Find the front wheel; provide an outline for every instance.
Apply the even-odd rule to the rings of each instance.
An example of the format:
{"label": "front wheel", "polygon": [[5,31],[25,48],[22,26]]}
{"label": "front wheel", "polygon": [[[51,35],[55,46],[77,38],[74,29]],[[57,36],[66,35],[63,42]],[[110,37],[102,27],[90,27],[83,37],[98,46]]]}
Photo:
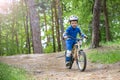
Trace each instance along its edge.
{"label": "front wheel", "polygon": [[87,63],[86,56],[85,52],[81,51],[79,51],[77,58],[77,64],[80,71],[84,71],[86,68]]}

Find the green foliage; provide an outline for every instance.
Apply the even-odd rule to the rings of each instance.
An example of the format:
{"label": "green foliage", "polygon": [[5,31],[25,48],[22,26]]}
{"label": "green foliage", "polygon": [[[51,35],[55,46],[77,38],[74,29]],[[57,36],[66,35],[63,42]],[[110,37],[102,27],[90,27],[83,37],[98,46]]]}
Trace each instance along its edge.
{"label": "green foliage", "polygon": [[[0,55],[11,55],[23,53],[29,53],[29,51],[26,45],[27,41],[26,27],[27,23],[26,20],[27,10],[28,12],[27,7],[24,2],[21,2],[24,0],[17,1],[19,2],[14,3],[10,9],[11,12],[9,14],[3,15],[5,14],[0,14]],[[68,20],[70,15],[77,15],[79,18],[79,22],[78,22],[81,29],[88,37],[88,41],[89,43],[91,42],[92,26],[93,9],[94,1],[96,0],[60,0],[62,5],[63,16],[64,24],[64,30],[69,26],[69,22],[66,21]],[[47,36],[48,37],[50,38],[50,41],[52,41],[52,29],[51,31],[52,25],[52,19],[51,14],[52,16],[51,10],[52,0],[36,0],[36,4],[41,4],[35,7],[38,10],[40,18],[40,23],[41,33],[45,35],[41,35],[42,37],[41,36],[42,41],[45,41]],[[118,0],[107,0],[108,18],[110,27],[110,31],[111,37],[113,42],[120,39],[120,16],[119,18],[120,12],[120,1]],[[103,11],[101,11],[100,24],[101,25],[100,27],[101,43],[103,43],[107,42],[105,40],[105,27],[104,16]],[[30,22],[28,17],[28,30],[30,42],[31,46],[30,44],[31,50],[30,50],[32,53],[32,39],[31,41],[32,35],[31,37]],[[52,52],[53,50],[52,46],[53,46],[51,42],[49,45],[45,47],[44,52]],[[45,28],[45,21],[44,10],[46,14],[46,21],[47,31]],[[54,31],[55,39],[56,41],[56,31]],[[54,25],[54,29],[55,27],[55,23],[53,23]],[[101,44],[103,45],[105,44]]]}
{"label": "green foliage", "polygon": [[[69,16],[74,14],[78,16],[79,18],[79,23],[81,28],[86,35],[88,35],[90,41],[91,39],[92,26],[92,22],[93,12],[92,14],[94,4],[94,0],[78,0],[80,1],[76,0],[65,0],[64,2],[63,0],[64,10],[64,14],[63,14],[66,20],[66,17],[68,20]],[[120,32],[119,25],[120,27],[119,19],[120,21],[119,15],[120,11],[119,10],[120,6],[118,5],[120,2],[118,2],[118,0],[113,1],[107,0],[108,17],[108,18],[110,26],[110,33],[113,40],[116,39],[120,38],[120,35],[119,30]],[[105,25],[103,11],[101,11],[101,15],[100,24],[103,26],[100,26],[101,40],[101,41],[105,41]],[[66,25],[68,24],[65,24],[65,27],[67,27]]]}
{"label": "green foliage", "polygon": [[0,80],[28,80],[28,75],[27,77],[26,71],[25,71],[22,69],[17,68],[6,65],[7,64],[0,63]]}
{"label": "green foliage", "polygon": [[119,14],[120,16],[120,12],[119,8],[120,10],[120,5],[118,4],[120,4],[119,0],[113,0],[115,1],[109,0],[107,2],[108,13],[109,19],[110,24],[109,22],[110,26],[110,30],[112,34],[111,35],[113,40],[120,39],[120,32],[119,34],[120,30],[119,28],[120,26],[120,21],[119,23],[120,19]]}
{"label": "green foliage", "polygon": [[[21,0],[18,4],[18,2],[14,3],[15,4],[10,6],[12,6],[10,9],[11,12],[9,14],[3,15],[5,14],[0,14],[0,48],[1,46],[0,51],[0,55],[11,55],[23,53],[28,53],[28,51],[26,47],[26,34],[25,27],[26,29],[25,25],[26,15],[25,17],[26,12],[26,8],[25,4],[23,7],[23,3],[20,2],[22,2]],[[28,29],[29,34],[30,33],[30,29]],[[29,24],[28,25],[29,27]]]}
{"label": "green foliage", "polygon": [[[66,0],[64,2],[63,0],[64,10],[63,17],[64,15],[65,19],[69,19],[69,16],[72,15],[77,15],[79,17],[79,21],[78,24],[81,28],[81,29],[83,32],[84,33],[89,37],[89,42],[91,39],[91,34],[92,28],[91,30],[92,25],[91,21],[92,23],[92,9],[94,2],[95,1],[89,0]],[[66,28],[68,26],[68,22],[67,25],[65,22],[64,26],[65,25]]]}
{"label": "green foliage", "polygon": [[53,51],[53,47],[51,43],[49,43],[44,49],[44,53],[52,53]]}

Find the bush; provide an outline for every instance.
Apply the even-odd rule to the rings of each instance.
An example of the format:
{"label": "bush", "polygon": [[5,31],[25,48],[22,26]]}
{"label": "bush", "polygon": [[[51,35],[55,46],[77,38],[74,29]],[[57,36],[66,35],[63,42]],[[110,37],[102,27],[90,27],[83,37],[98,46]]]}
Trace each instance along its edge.
{"label": "bush", "polygon": [[53,46],[51,44],[47,44],[49,45],[45,47],[43,51],[45,52],[43,53],[52,53],[53,51]]}

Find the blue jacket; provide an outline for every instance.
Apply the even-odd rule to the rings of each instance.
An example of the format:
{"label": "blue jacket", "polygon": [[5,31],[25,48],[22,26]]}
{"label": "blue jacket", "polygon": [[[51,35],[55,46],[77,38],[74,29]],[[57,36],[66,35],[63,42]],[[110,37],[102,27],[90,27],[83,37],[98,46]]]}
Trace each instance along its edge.
{"label": "blue jacket", "polygon": [[[75,28],[74,28],[71,26],[69,26],[66,30],[66,35],[69,36],[74,37],[72,38],[77,38],[77,34],[78,34],[82,37],[84,37],[84,34],[83,34],[78,26]],[[69,40],[73,40],[71,37],[70,39],[66,39]]]}

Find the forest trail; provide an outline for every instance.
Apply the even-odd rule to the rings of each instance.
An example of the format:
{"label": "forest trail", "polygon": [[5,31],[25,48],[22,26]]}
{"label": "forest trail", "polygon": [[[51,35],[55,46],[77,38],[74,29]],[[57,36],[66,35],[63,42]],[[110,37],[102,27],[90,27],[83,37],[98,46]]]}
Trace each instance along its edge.
{"label": "forest trail", "polygon": [[31,76],[32,75],[35,79],[36,80],[120,80],[120,62],[113,64],[98,64],[92,63],[88,61],[87,63],[87,67],[85,71],[84,72],[80,72],[77,67],[76,64],[77,63],[74,63],[72,69],[66,69],[64,59],[64,57],[57,58],[60,56],[65,54],[61,53],[63,52],[59,53],[47,54],[32,54],[22,55],[10,56],[4,57],[0,57],[0,62],[2,62],[6,63],[10,65],[16,66],[22,68],[23,68],[28,71],[28,74],[29,72]]}

